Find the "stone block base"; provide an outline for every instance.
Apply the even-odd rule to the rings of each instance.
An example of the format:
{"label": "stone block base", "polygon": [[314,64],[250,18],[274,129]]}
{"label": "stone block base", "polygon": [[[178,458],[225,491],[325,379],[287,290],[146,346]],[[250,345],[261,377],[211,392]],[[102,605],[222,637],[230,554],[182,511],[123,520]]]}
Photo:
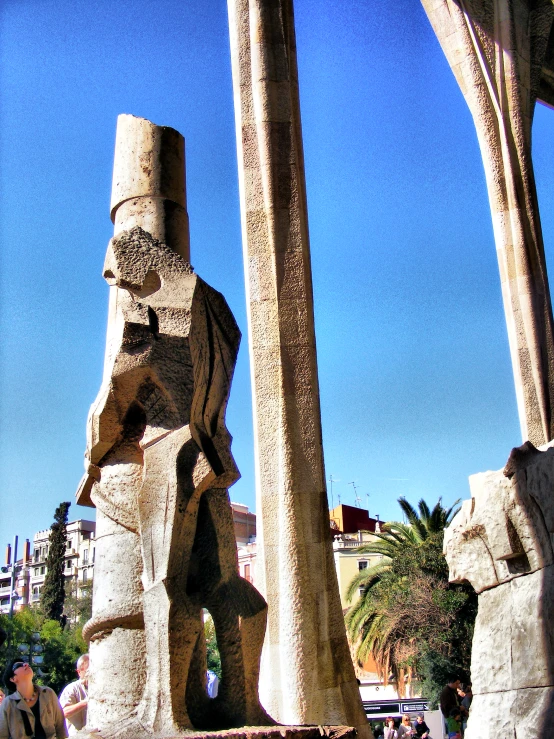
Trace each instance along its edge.
{"label": "stone block base", "polygon": [[[525,739],[544,739],[551,735],[554,718],[554,687],[538,687],[474,695],[464,739],[499,739],[499,737],[525,737]],[[490,673],[490,682],[494,684],[494,672]],[[534,655],[530,651],[528,659],[532,662]]]}
{"label": "stone block base", "polygon": [[[162,738],[165,739],[324,739],[355,739],[357,735],[356,728],[345,726],[286,726],[263,726],[243,727],[224,730],[210,731],[184,731],[178,735]],[[111,727],[110,731],[101,733],[81,731],[75,736],[79,739],[114,739],[121,735],[128,739],[133,739],[132,735],[124,730],[120,734],[115,727]],[[153,739],[161,739],[155,735],[136,734],[136,739],[145,739],[149,736]]]}

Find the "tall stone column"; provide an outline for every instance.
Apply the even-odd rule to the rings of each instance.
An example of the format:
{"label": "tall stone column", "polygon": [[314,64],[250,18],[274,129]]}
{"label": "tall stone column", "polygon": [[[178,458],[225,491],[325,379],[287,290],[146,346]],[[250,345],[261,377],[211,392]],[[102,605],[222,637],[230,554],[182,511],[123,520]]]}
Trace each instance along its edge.
{"label": "tall stone column", "polygon": [[531,153],[531,127],[554,11],[552,0],[421,0],[473,116],[485,169],[497,251],[521,428],[523,439],[540,446],[553,438],[554,349],[552,312]]}
{"label": "tall stone column", "polygon": [[292,2],[286,0],[228,0],[229,11],[243,237],[253,389],[258,534],[258,583],[268,603],[268,627],[262,660],[260,696],[266,710],[282,723],[350,724],[358,727],[362,738],[369,735],[347,643],[332,553],[324,469],[313,309],[313,299]]}

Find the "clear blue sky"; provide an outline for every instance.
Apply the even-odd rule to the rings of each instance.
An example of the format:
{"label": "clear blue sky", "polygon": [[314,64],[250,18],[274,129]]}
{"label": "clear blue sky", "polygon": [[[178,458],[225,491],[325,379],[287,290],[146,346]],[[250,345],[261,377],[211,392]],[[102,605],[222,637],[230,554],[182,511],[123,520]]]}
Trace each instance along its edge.
{"label": "clear blue sky", "polygon": [[[453,500],[468,495],[467,475],[503,466],[511,448],[521,442],[485,180],[472,119],[418,0],[346,2],[339,0],[295,0],[326,470],[335,477],[334,502],[354,503],[352,480],[372,514],[398,518],[397,497]],[[86,415],[100,385],[107,314],[107,289],[100,272],[112,228],[108,213],[116,115],[129,112],[178,129],[186,136],[192,262],[199,274],[225,295],[244,333],[228,415],[234,453],[243,476],[230,495],[254,508],[253,442],[234,124],[226,5],[224,0],[126,0],[77,3],[66,0],[3,0],[0,12],[0,227],[1,231],[0,544],[49,526],[57,503],[72,499],[82,472]],[[535,164],[546,247],[553,275],[554,112],[538,105],[534,127]],[[70,518],[90,517],[91,510],[71,507]]]}

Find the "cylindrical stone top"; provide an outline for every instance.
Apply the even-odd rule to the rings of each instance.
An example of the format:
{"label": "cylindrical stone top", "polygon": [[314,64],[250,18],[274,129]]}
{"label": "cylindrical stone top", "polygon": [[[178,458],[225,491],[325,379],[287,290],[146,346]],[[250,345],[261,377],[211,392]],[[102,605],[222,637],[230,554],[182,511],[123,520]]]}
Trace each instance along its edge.
{"label": "cylindrical stone top", "polygon": [[172,201],[186,210],[185,159],[184,138],[179,132],[170,127],[158,126],[145,119],[126,114],[118,115],[110,213],[111,218],[114,223],[117,209],[125,201],[139,197],[160,198]]}

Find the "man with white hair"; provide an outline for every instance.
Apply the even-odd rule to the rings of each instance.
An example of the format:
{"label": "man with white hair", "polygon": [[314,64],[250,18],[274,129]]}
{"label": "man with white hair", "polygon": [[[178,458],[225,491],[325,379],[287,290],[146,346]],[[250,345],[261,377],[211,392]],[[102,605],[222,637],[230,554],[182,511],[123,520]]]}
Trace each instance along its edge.
{"label": "man with white hair", "polygon": [[59,699],[67,723],[69,736],[74,735],[85,726],[87,718],[89,654],[84,654],[79,657],[76,664],[76,669],[79,676],[78,680],[67,685],[62,692]]}

